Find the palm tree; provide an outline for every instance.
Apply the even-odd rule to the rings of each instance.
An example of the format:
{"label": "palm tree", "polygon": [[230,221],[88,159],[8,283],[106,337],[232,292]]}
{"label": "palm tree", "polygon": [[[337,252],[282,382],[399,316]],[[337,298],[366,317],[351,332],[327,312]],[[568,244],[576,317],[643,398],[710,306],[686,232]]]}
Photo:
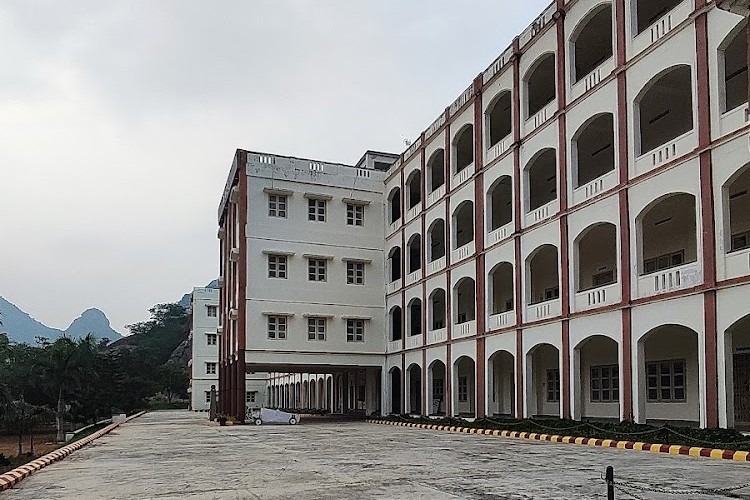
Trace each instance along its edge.
{"label": "palm tree", "polygon": [[45,350],[45,355],[42,360],[43,369],[46,377],[52,385],[52,389],[57,395],[56,423],[57,431],[57,442],[63,442],[65,437],[64,430],[64,417],[66,409],[65,400],[66,394],[84,378],[92,364],[96,353],[96,339],[91,333],[77,341],[64,337],[59,338]]}

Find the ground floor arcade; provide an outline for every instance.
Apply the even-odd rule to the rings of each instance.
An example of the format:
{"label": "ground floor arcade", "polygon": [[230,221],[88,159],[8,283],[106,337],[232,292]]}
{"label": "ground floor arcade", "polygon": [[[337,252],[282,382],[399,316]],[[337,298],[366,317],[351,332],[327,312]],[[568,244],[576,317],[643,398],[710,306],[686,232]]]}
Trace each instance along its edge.
{"label": "ground floor arcade", "polygon": [[690,425],[749,428],[750,419],[750,285],[716,291],[715,309],[706,307],[706,295],[697,294],[622,310],[616,310],[520,330],[511,329],[486,336],[436,344],[387,356],[383,372],[382,395],[384,413],[463,416],[566,417],[577,419],[632,420],[639,422],[674,422]]}

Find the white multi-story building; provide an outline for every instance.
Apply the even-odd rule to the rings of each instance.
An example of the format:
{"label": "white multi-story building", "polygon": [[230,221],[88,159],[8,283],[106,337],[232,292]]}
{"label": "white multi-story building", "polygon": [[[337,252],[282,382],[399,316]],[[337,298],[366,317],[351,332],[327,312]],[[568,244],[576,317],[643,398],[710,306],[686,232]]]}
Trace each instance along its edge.
{"label": "white multi-story building", "polygon": [[[305,337],[306,314],[341,322],[349,315],[368,317],[367,334],[382,335],[367,348],[368,369],[380,368],[381,412],[483,416],[492,414],[679,421],[714,427],[750,423],[750,178],[747,20],[704,0],[556,0],[429,126],[386,172],[384,189],[375,185],[383,176],[369,176],[370,206],[385,205],[385,235],[369,230],[354,240],[347,226],[345,240],[367,241],[377,270],[383,249],[385,285],[377,290],[370,277],[360,300],[337,282],[333,295],[351,297],[346,313],[327,295],[308,313],[311,287],[270,281],[270,255],[286,255],[290,273],[305,273],[310,259],[338,262],[339,253],[299,249],[309,245],[334,246],[340,224],[316,226],[305,218],[315,199],[343,213],[346,200],[333,178],[318,177],[319,187],[301,189],[316,168],[291,167],[283,157],[237,152],[220,210],[223,276],[242,268],[236,288],[223,288],[222,307],[233,330],[224,359],[230,381],[232,361],[243,351],[242,362],[280,372],[286,367],[328,362],[340,352],[307,342],[272,343],[270,317],[285,317],[284,331]],[[286,217],[304,224],[290,239],[285,231],[295,223],[270,216],[273,195],[283,196],[294,210]],[[384,318],[363,311],[384,301]],[[350,359],[356,364],[365,357],[361,352]],[[264,183],[252,176],[265,171]]]}
{"label": "white multi-story building", "polygon": [[[196,411],[208,411],[210,402],[210,391],[213,385],[218,392],[218,320],[219,290],[214,288],[193,288],[191,303],[191,320],[190,339],[191,357],[188,364],[190,375],[189,391],[190,397],[190,409]],[[260,407],[266,397],[266,391],[268,384],[268,373],[247,373],[246,377],[245,400],[247,406],[253,408]]]}

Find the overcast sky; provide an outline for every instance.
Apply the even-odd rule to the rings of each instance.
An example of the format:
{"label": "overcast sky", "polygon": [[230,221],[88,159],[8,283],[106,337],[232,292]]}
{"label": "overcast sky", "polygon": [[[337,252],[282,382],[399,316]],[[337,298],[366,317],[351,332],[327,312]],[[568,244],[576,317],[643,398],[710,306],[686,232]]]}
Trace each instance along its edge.
{"label": "overcast sky", "polygon": [[49,326],[64,328],[87,307],[99,307],[110,317],[115,330],[148,317],[147,308],[156,303],[175,300],[194,286],[203,286],[217,275],[216,208],[236,147],[352,164],[368,149],[402,152],[404,137],[415,138],[472,82],[550,2],[546,0],[460,0],[388,1],[318,0],[217,1],[147,0],[121,2],[8,0],[0,5],[0,294]]}

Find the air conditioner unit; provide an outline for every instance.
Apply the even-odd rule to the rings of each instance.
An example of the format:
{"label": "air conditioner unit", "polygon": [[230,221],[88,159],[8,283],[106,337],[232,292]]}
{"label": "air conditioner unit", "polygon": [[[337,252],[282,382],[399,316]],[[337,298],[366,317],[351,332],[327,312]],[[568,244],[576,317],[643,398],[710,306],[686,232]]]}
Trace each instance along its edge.
{"label": "air conditioner unit", "polygon": [[218,239],[223,240],[226,236],[226,229],[223,227],[222,227],[218,229],[217,233],[217,237]]}
{"label": "air conditioner unit", "polygon": [[231,188],[230,192],[229,199],[231,203],[237,203],[239,200],[239,186],[235,186]]}
{"label": "air conditioner unit", "polygon": [[218,326],[217,329],[217,334],[219,335],[223,334],[223,326]]}
{"label": "air conditioner unit", "polygon": [[238,261],[240,256],[240,252],[238,248],[233,248],[230,252],[230,261],[234,262]]}
{"label": "air conditioner unit", "polygon": [[238,318],[238,310],[236,309],[230,309],[229,315],[230,319],[235,320]]}

